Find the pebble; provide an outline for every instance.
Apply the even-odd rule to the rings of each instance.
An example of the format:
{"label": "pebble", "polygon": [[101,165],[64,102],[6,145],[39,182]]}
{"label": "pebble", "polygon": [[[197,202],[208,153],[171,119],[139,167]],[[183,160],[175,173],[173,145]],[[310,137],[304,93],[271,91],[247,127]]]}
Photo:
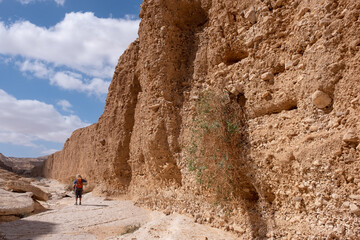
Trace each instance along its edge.
{"label": "pebble", "polygon": [[350,43],[350,47],[353,49],[355,49],[359,46],[360,42],[360,39],[357,39],[355,40]]}
{"label": "pebble", "polygon": [[324,26],[325,27],[331,24],[331,20],[329,18],[325,18],[320,21],[320,26]]}
{"label": "pebble", "polygon": [[356,214],[360,214],[360,208],[356,205],[352,203],[351,203],[349,207],[350,213]]}
{"label": "pebble", "polygon": [[345,65],[344,63],[334,63],[328,66],[328,67],[330,71],[334,74],[338,73],[340,70],[344,69]]}
{"label": "pebble", "polygon": [[334,193],[330,196],[334,199],[339,199],[339,195],[335,193]]}
{"label": "pebble", "polygon": [[261,75],[261,79],[265,81],[269,81],[270,82],[274,80],[274,75],[272,73],[268,72],[265,73]]}
{"label": "pebble", "polygon": [[316,207],[321,207],[323,205],[322,200],[323,199],[317,199],[314,204]]}
{"label": "pebble", "polygon": [[291,60],[287,60],[285,63],[285,69],[288,70],[293,66],[293,62]]}
{"label": "pebble", "polygon": [[315,166],[319,166],[322,164],[317,160],[316,160],[311,163]]}
{"label": "pebble", "polygon": [[360,195],[350,195],[349,198],[356,200],[360,200]]}
{"label": "pebble", "polygon": [[249,21],[251,24],[255,24],[257,22],[257,18],[255,9],[253,8],[250,9],[250,10],[246,12],[245,17],[245,19]]}
{"label": "pebble", "polygon": [[316,125],[312,125],[309,129],[310,132],[314,132],[318,131],[319,127]]}
{"label": "pebble", "polygon": [[309,118],[305,118],[304,121],[303,119],[304,123],[306,123],[310,124],[315,122],[315,119],[311,118],[307,117]]}
{"label": "pebble", "polygon": [[301,197],[295,197],[292,199],[296,202],[298,202],[302,201],[303,198]]}
{"label": "pebble", "polygon": [[357,135],[355,130],[351,129],[352,130],[348,130],[343,137],[343,141],[347,143],[355,143],[355,144],[359,143],[359,137]]}

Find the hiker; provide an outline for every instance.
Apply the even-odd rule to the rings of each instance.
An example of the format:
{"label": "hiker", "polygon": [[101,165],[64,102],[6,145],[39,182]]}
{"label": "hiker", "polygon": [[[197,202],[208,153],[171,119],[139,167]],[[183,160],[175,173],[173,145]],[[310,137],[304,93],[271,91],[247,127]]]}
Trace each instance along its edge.
{"label": "hiker", "polygon": [[80,174],[77,174],[74,183],[73,188],[75,192],[76,198],[75,206],[76,204],[77,206],[77,201],[79,197],[79,205],[81,205],[82,193],[83,189],[83,185],[85,185],[87,184],[87,180],[83,179],[82,178]]}

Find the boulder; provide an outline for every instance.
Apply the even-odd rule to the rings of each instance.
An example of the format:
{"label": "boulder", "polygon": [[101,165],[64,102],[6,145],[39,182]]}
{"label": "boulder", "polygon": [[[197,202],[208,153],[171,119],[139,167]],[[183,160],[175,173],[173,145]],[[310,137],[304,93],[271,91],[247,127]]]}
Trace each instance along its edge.
{"label": "boulder", "polygon": [[332,101],[331,97],[327,94],[319,90],[316,90],[312,95],[312,101],[314,105],[318,108],[324,108],[330,105]]}
{"label": "boulder", "polygon": [[50,198],[49,197],[48,193],[45,192],[39,188],[28,183],[27,182],[11,181],[6,184],[6,189],[11,190],[15,192],[29,192],[33,193],[33,197],[38,200],[42,201],[46,201]]}
{"label": "boulder", "polygon": [[0,189],[0,216],[9,215],[22,215],[31,213],[34,209],[34,201],[31,197],[31,194],[25,193],[15,193]]}

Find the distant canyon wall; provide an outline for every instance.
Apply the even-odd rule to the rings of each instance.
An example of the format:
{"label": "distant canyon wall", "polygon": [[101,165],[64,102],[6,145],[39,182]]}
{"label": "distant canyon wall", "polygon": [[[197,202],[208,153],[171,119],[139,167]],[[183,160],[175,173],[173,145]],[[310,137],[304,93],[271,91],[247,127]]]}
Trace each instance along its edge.
{"label": "distant canyon wall", "polygon": [[47,158],[47,156],[36,158],[25,158],[7,157],[0,153],[0,168],[19,174],[34,177],[39,177],[43,175],[43,169],[44,163]]}

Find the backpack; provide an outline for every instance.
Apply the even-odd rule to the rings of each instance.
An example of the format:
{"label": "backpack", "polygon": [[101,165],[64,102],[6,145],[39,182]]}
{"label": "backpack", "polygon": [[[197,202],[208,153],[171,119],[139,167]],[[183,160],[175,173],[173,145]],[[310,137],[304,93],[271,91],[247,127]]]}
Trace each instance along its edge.
{"label": "backpack", "polygon": [[82,189],[83,185],[82,179],[76,179],[76,183],[75,187],[78,189]]}

